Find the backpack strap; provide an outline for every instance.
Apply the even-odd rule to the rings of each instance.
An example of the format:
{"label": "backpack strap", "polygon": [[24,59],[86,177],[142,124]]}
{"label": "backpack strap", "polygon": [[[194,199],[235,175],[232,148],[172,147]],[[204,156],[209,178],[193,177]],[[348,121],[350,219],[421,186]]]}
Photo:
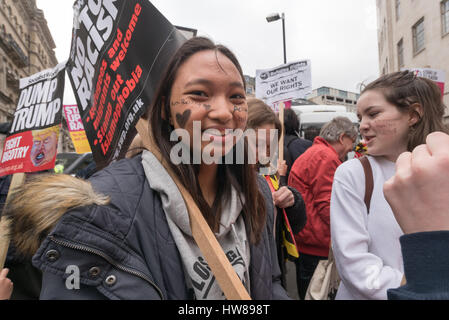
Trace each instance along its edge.
{"label": "backpack strap", "polygon": [[359,159],[363,167],[365,175],[365,194],[364,201],[367,208],[367,211],[369,215],[370,206],[370,203],[374,186],[373,173],[371,165],[367,157],[365,156],[364,156],[360,158]]}

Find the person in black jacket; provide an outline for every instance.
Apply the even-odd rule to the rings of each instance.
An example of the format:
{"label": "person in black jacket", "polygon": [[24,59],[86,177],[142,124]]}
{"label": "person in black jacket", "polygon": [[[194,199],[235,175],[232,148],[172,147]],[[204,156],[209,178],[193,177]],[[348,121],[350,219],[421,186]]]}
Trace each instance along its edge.
{"label": "person in black jacket", "polygon": [[384,194],[392,209],[396,219],[405,234],[400,239],[404,265],[406,284],[400,288],[388,290],[388,299],[405,299],[424,300],[449,299],[449,257],[448,253],[449,243],[449,135],[441,132],[434,132],[427,136],[426,143],[415,148],[411,153],[407,152],[400,155],[396,163],[396,174],[384,184]]}
{"label": "person in black jacket", "polygon": [[[248,111],[243,73],[237,59],[230,50],[203,37],[195,37],[186,41],[174,55],[161,79],[145,117],[148,121],[149,134],[142,140],[153,140],[152,151],[146,150],[134,157],[117,161],[96,173],[87,181],[64,175],[55,175],[31,181],[12,198],[7,212],[14,220],[12,234],[19,250],[33,254],[33,264],[44,272],[40,299],[225,299],[224,294],[193,236],[189,221],[189,213],[182,195],[163,163],[171,169],[173,175],[190,194],[252,299],[289,299],[280,282],[280,274],[273,235],[273,201],[266,182],[259,178],[248,162],[227,164],[223,161],[204,162],[208,146],[212,143],[214,157],[229,155],[238,156],[237,143],[246,143],[228,134],[227,129],[245,129]],[[191,160],[197,151],[202,153],[199,164]],[[200,129],[201,141],[196,141],[194,131]],[[24,233],[32,238],[25,241]],[[31,233],[29,226],[35,226]]]}
{"label": "person in black jacket", "polygon": [[[283,239],[283,232],[287,233],[283,225],[285,223],[283,215],[285,211],[292,233],[295,234],[301,231],[304,227],[306,223],[306,211],[304,202],[300,193],[294,188],[287,185],[287,167],[284,160],[279,162],[277,168],[270,173],[262,175],[272,187],[273,198],[276,209],[276,217],[275,236],[278,255],[278,260],[282,275],[282,285],[287,289],[286,278],[286,266],[285,261],[287,258],[294,259],[298,257],[289,253]],[[261,138],[266,141],[266,157],[271,158],[270,150],[275,141],[270,141],[270,130],[277,130],[279,134],[282,129],[281,123],[275,113],[263,101],[256,99],[252,99],[248,101],[248,122],[247,127],[256,131],[258,147],[260,147]],[[265,167],[268,172],[272,163],[268,162]],[[257,167],[259,171],[262,166],[258,161]],[[259,150],[255,159],[258,160]],[[265,134],[261,130],[266,129]],[[293,242],[293,238],[289,240]]]}
{"label": "person in black jacket", "polygon": [[288,177],[292,166],[296,159],[306,151],[313,144],[310,140],[303,139],[298,136],[299,128],[299,122],[298,117],[295,112],[291,109],[285,109],[284,112],[284,131],[285,135],[284,140],[284,156],[287,166],[287,177]]}

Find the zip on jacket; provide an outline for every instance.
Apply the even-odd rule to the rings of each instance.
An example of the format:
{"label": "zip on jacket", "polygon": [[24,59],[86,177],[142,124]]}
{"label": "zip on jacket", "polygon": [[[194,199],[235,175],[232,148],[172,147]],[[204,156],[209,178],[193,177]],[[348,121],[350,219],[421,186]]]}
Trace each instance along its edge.
{"label": "zip on jacket", "polygon": [[161,298],[161,300],[165,300],[164,296],[161,289],[146,275],[142,272],[126,266],[117,262],[108,255],[101,251],[84,245],[77,244],[64,240],[55,238],[54,236],[49,236],[49,240],[59,245],[70,249],[82,251],[96,255],[106,260],[109,264],[122,271],[138,277],[144,280],[154,287],[157,292]]}

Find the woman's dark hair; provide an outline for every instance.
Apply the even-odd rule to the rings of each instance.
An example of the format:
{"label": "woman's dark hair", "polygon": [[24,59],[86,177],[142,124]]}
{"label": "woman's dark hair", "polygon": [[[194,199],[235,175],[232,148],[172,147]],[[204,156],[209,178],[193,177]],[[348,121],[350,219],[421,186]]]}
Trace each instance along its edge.
{"label": "woman's dark hair", "polygon": [[285,109],[284,112],[284,126],[285,134],[288,135],[292,135],[297,136],[297,132],[299,132],[299,122],[297,114],[291,109]]}
{"label": "woman's dark hair", "polygon": [[412,71],[403,71],[389,74],[381,77],[368,85],[363,89],[362,94],[368,91],[375,90],[380,91],[388,102],[394,105],[402,112],[410,112],[412,106],[417,104],[421,106],[422,114],[418,114],[419,121],[410,128],[408,140],[408,151],[412,151],[417,146],[425,143],[427,135],[436,131],[449,132],[443,123],[443,119],[445,106],[443,102],[440,88],[431,80],[416,76]]}
{"label": "woman's dark hair", "polygon": [[[218,164],[217,182],[217,195],[211,208],[203,196],[198,180],[199,165],[189,164],[182,164],[175,166],[170,159],[170,151],[177,141],[170,141],[170,134],[173,129],[168,120],[170,113],[171,90],[179,69],[185,61],[196,53],[209,50],[214,51],[216,55],[220,53],[227,57],[235,66],[241,75],[243,83],[246,89],[245,81],[241,67],[235,55],[226,47],[214,44],[211,40],[203,37],[194,37],[185,42],[174,55],[163,76],[147,114],[149,118],[150,131],[163,156],[163,160],[167,162],[185,188],[190,191],[193,198],[212,230],[218,231],[220,222],[220,216],[223,204],[230,198],[233,186],[239,194],[243,196],[242,202],[243,206],[242,212],[245,222],[246,230],[251,243],[258,243],[261,238],[262,232],[266,222],[266,215],[265,200],[258,188],[257,174],[247,162],[243,164]],[[234,155],[233,159],[237,159],[236,154],[237,148],[233,148]],[[245,146],[245,159],[247,159],[247,146]],[[167,119],[164,119],[163,114],[167,115]]]}

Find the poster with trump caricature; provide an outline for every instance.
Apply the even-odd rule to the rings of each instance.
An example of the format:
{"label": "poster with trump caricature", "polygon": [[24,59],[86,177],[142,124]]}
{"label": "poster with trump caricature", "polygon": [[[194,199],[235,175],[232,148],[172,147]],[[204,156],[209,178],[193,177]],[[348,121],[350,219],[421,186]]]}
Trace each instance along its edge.
{"label": "poster with trump caricature", "polygon": [[62,119],[62,104],[64,88],[65,67],[65,63],[60,63],[55,68],[44,70],[29,77],[20,79],[20,92],[17,107],[14,115],[9,133],[4,142],[0,164],[0,176],[23,172],[33,172],[51,169],[55,166],[60,126]]}

